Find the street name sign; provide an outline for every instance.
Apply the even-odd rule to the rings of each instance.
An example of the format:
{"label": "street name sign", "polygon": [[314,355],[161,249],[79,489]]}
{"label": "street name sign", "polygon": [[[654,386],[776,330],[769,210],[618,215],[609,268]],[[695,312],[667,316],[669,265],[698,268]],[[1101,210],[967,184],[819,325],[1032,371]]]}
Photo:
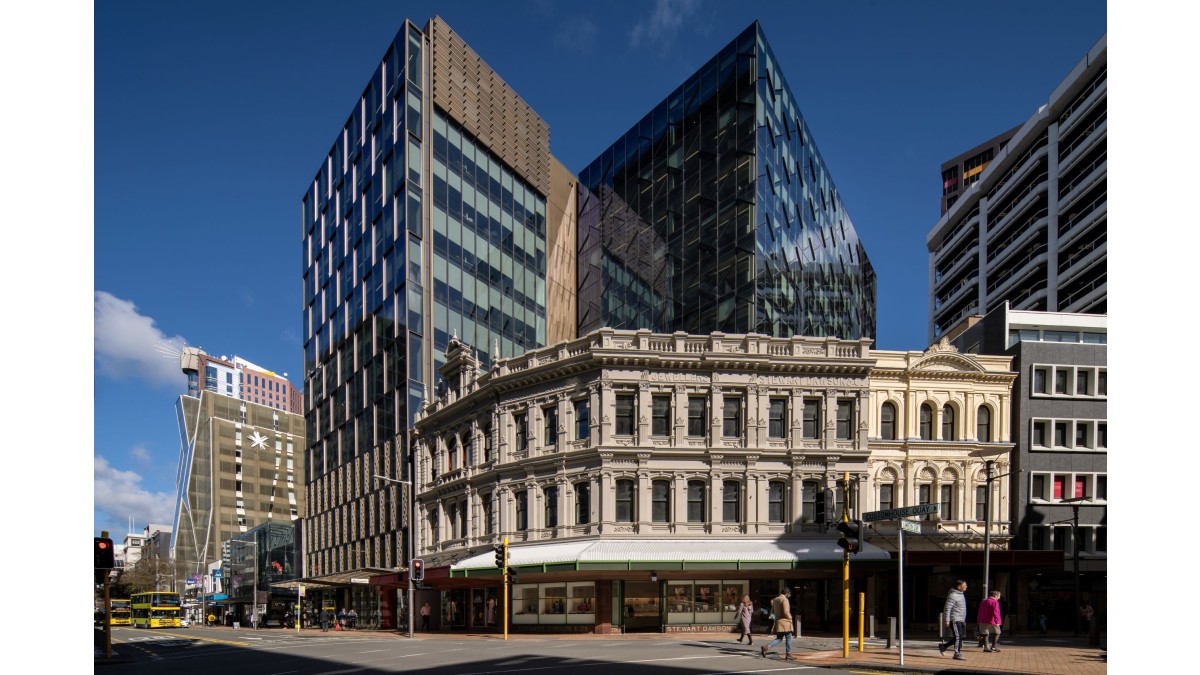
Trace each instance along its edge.
{"label": "street name sign", "polygon": [[868,522],[883,520],[887,520],[898,519],[911,516],[917,516],[937,513],[939,506],[936,504],[923,504],[919,505],[869,512],[862,514],[862,520]]}
{"label": "street name sign", "polygon": [[901,529],[907,532],[918,534],[922,531],[919,522],[901,519],[899,521]]}

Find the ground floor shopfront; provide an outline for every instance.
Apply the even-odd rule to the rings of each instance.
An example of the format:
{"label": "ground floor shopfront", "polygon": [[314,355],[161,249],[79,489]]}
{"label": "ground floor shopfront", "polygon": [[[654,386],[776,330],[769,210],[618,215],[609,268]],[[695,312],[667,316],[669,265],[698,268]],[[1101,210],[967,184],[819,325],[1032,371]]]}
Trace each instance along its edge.
{"label": "ground floor shopfront", "polygon": [[[791,588],[793,613],[802,623],[826,630],[840,625],[842,610],[842,551],[831,538],[810,540],[694,542],[600,541],[511,547],[510,562],[517,575],[510,582],[506,604],[502,577],[491,551],[445,567],[426,567],[424,587],[413,594],[416,629],[422,630],[421,608],[428,604],[430,631],[501,631],[506,611],[511,632],[552,632],[611,633],[694,631],[733,632],[738,605],[747,594],[755,606],[755,631],[768,630],[770,600],[784,587]],[[852,593],[868,592],[872,577],[886,567],[891,558],[881,549],[870,547],[851,562]],[[372,578],[384,592],[385,603],[393,597],[400,628],[404,627],[407,579],[402,573]],[[857,599],[851,610],[857,615]]]}

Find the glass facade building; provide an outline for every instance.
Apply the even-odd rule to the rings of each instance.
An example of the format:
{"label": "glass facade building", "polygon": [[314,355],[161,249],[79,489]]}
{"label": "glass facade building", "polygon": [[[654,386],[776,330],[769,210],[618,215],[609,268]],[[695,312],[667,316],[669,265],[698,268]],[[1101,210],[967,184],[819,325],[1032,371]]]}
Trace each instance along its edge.
{"label": "glass facade building", "polygon": [[[562,213],[569,199],[554,200],[552,185],[568,185],[571,200],[576,189],[549,155],[549,127],[443,21],[434,18],[421,27],[407,21],[387,49],[301,198],[305,418],[308,444],[305,484],[313,506],[305,522],[306,574],[318,577],[362,568],[406,566],[404,493],[371,478],[376,475],[408,479],[407,431],[424,400],[441,387],[437,374],[453,336],[472,347],[486,368],[496,354],[509,357],[548,343],[546,270],[563,244],[554,239],[565,228],[548,222],[548,213]],[[573,316],[574,292],[568,295]]]}
{"label": "glass facade building", "polygon": [[760,333],[776,336],[834,336],[846,339],[874,338],[876,277],[865,250],[757,21],[687,80],[579,174],[578,334],[602,327],[662,331]]}

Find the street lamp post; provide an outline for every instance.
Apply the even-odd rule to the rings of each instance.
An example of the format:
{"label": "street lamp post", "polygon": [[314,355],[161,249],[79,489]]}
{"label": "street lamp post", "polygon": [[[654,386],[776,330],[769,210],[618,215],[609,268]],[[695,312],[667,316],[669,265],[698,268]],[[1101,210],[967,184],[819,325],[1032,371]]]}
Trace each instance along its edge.
{"label": "street lamp post", "polygon": [[[988,596],[990,585],[990,550],[992,523],[992,497],[993,489],[992,484],[997,480],[1010,476],[1013,472],[1001,474],[994,474],[995,460],[991,459],[985,459],[985,498],[984,502],[985,516],[984,550],[983,593],[984,599]],[[1000,452],[1006,452],[1006,450],[999,451],[992,449],[970,453],[974,456],[981,457],[990,455],[994,456]]]}
{"label": "street lamp post", "polygon": [[1074,635],[1078,637],[1081,633],[1081,625],[1082,617],[1080,610],[1082,606],[1079,577],[1079,558],[1080,550],[1078,533],[1079,521],[1079,507],[1085,503],[1090,503],[1094,500],[1090,497],[1075,497],[1060,500],[1060,502],[1070,505],[1073,511],[1071,525],[1072,541],[1071,545],[1072,553],[1075,613],[1076,617]]}
{"label": "street lamp post", "polygon": [[253,556],[254,578],[251,595],[251,623],[254,628],[258,628],[257,606],[258,578],[259,576],[257,555],[258,551],[257,540],[247,541],[232,539],[230,544],[238,544],[249,545],[253,547]]}
{"label": "street lamp post", "polygon": [[408,638],[414,638],[414,585],[412,575],[412,561],[414,550],[414,540],[412,522],[415,506],[415,491],[412,481],[391,478],[380,475],[373,475],[374,479],[390,483],[405,485],[409,486],[409,518],[406,524],[408,544],[407,548],[409,554],[407,580],[407,606]]}

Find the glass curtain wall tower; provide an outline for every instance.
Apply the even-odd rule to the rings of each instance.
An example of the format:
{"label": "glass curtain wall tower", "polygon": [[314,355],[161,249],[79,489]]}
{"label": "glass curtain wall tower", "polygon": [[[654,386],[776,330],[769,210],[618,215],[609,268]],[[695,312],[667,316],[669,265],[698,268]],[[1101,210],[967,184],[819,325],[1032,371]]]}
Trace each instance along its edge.
{"label": "glass curtain wall tower", "polygon": [[423,401],[440,385],[435,378],[452,335],[473,347],[486,366],[496,353],[508,358],[548,342],[546,273],[561,226],[547,223],[547,213],[562,213],[562,204],[550,204],[552,183],[576,190],[549,154],[549,127],[442,21],[435,17],[422,28],[407,21],[386,51],[301,199],[305,413],[309,442],[306,482],[312,506],[305,533],[307,575],[321,576],[368,567],[406,567],[407,507],[403,491],[385,489],[372,475],[409,479],[406,431]]}
{"label": "glass curtain wall tower", "polygon": [[760,27],[756,21],[580,173],[578,334],[604,327],[661,331],[760,333],[776,336],[835,336],[845,339],[874,338],[876,317],[876,277],[865,250]]}

